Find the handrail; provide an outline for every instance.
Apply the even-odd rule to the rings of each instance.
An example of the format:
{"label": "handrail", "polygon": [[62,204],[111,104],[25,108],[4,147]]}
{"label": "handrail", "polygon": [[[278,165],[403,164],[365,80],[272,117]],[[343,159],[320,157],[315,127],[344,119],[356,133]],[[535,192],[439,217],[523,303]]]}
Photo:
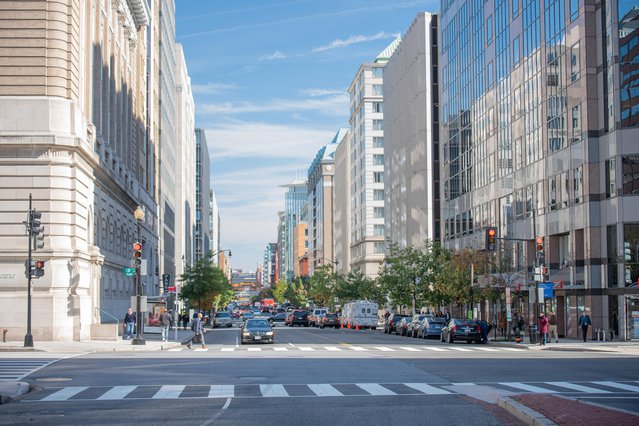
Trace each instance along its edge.
{"label": "handrail", "polygon": [[108,316],[114,319],[117,323],[119,329],[119,326],[120,322],[118,318],[117,318],[105,311],[96,306],[95,309],[95,310],[107,315]]}

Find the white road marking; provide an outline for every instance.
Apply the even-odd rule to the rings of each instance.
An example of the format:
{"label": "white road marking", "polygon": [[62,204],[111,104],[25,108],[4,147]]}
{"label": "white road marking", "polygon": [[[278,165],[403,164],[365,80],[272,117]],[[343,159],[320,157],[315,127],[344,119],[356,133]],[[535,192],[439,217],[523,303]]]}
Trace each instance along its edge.
{"label": "white road marking", "polygon": [[211,398],[234,398],[234,385],[211,385],[210,388],[208,397]]}
{"label": "white road marking", "polygon": [[193,350],[196,352],[203,352],[208,351],[208,348],[197,348]]}
{"label": "white road marking", "polygon": [[415,348],[411,347],[401,347],[399,348],[407,351],[411,351],[416,352],[414,351],[420,352],[420,349]]}
{"label": "white road marking", "polygon": [[234,348],[222,348],[221,351],[224,352],[232,352],[236,349]]}
{"label": "white road marking", "polygon": [[300,350],[305,351],[314,351],[314,349],[310,347],[299,347]]}
{"label": "white road marking", "polygon": [[624,390],[634,392],[639,392],[639,387],[610,381],[596,381],[598,382],[593,382],[593,383],[610,387]]}
{"label": "white road marking", "polygon": [[544,382],[551,385],[565,388],[587,393],[611,393],[611,392],[604,390],[576,384],[565,382]]}
{"label": "white road marking", "polygon": [[42,399],[42,401],[64,401],[89,388],[87,387],[66,387]]}
{"label": "white road marking", "polygon": [[412,388],[421,392],[425,394],[433,395],[450,394],[450,392],[424,383],[404,383],[405,386]]}
{"label": "white road marking", "polygon": [[98,400],[119,400],[123,399],[131,392],[137,387],[135,386],[115,386],[99,397]]}
{"label": "white road marking", "polygon": [[376,349],[382,351],[393,351],[395,350],[387,347],[373,347]]}
{"label": "white road marking", "polygon": [[339,391],[329,384],[308,384],[307,386],[318,396],[343,396],[343,394]]}
{"label": "white road marking", "polygon": [[170,352],[176,352],[181,351],[184,349],[180,347],[178,348],[173,348],[167,350]]}
{"label": "white road marking", "polygon": [[386,388],[379,384],[373,383],[356,383],[356,385],[367,392],[372,395],[396,395],[396,393]]}
{"label": "white road marking", "polygon": [[284,347],[274,347],[273,350],[276,351],[288,351],[288,348]]}
{"label": "white road marking", "polygon": [[368,351],[368,349],[362,347],[356,346],[351,346],[350,348],[355,351]]}
{"label": "white road marking", "polygon": [[479,347],[475,349],[478,350],[489,352],[499,352],[499,349],[491,348],[487,348]]}
{"label": "white road marking", "polygon": [[341,351],[343,350],[337,347],[324,347],[326,350],[331,351]]}
{"label": "white road marking", "polygon": [[463,348],[459,347],[451,347],[447,349],[458,351],[467,352],[472,352],[472,349]]}
{"label": "white road marking", "polygon": [[263,397],[287,397],[289,396],[283,385],[279,384],[260,384],[260,391]]}
{"label": "white road marking", "polygon": [[444,351],[448,351],[448,349],[438,348],[439,347],[424,346],[424,349],[428,349],[429,350],[442,352]]}
{"label": "white road marking", "polygon": [[178,398],[185,387],[185,385],[163,385],[160,389],[151,399],[167,399]]}
{"label": "white road marking", "polygon": [[248,351],[259,352],[257,351],[262,351],[262,348],[248,348]]}
{"label": "white road marking", "polygon": [[515,388],[528,391],[534,393],[557,393],[556,391],[543,388],[531,385],[527,385],[522,383],[516,382],[502,382],[498,384],[500,384],[506,386]]}

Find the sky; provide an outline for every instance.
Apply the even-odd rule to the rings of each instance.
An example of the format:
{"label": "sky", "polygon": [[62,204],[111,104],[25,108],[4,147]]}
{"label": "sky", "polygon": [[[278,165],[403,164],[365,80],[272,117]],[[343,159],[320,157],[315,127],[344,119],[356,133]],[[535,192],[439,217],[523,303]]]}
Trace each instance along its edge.
{"label": "sky", "polygon": [[205,129],[211,161],[211,185],[216,194],[220,212],[222,249],[232,250],[231,268],[255,271],[263,256],[268,243],[277,241],[278,212],[284,209],[284,185],[298,179],[306,179],[307,169],[321,147],[329,143],[340,128],[348,127],[349,113],[348,89],[362,63],[373,62],[376,56],[399,35],[403,35],[419,12],[436,12],[439,4],[436,0],[417,1],[387,0],[233,0],[176,0],[176,39],[183,47],[194,95],[196,127]]}

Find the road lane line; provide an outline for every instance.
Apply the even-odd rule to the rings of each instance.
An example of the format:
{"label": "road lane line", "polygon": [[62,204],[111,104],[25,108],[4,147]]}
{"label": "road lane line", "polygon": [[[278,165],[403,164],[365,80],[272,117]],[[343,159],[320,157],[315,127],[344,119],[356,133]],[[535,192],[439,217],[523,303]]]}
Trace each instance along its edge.
{"label": "road lane line", "polygon": [[448,351],[448,349],[438,348],[439,347],[424,346],[424,350],[425,349],[433,351],[440,351],[438,352]]}
{"label": "road lane line", "polygon": [[489,352],[499,352],[499,349],[491,348],[487,348],[479,347],[475,349],[478,350]]}
{"label": "road lane line", "polygon": [[395,350],[387,347],[373,347],[376,349],[382,351],[393,351]]}
{"label": "road lane line", "polygon": [[567,382],[544,382],[551,385],[565,388],[587,393],[612,393],[609,391],[590,387],[571,383]]}
{"label": "road lane line", "polygon": [[396,393],[384,387],[379,384],[373,383],[356,383],[354,384],[367,392],[371,395],[377,396],[382,395],[396,395]]}
{"label": "road lane line", "polygon": [[467,352],[472,352],[472,349],[463,348],[459,347],[451,347],[447,349],[458,351]]}
{"label": "road lane line", "polygon": [[260,391],[263,397],[287,397],[289,396],[283,385],[279,384],[260,384]]}
{"label": "road lane line", "polygon": [[259,352],[257,351],[262,351],[262,348],[248,348],[248,351]]}
{"label": "road lane line", "polygon": [[151,399],[169,399],[178,398],[184,389],[186,385],[163,385],[160,389]]}
{"label": "road lane line", "polygon": [[98,400],[119,400],[123,399],[131,392],[137,387],[135,386],[115,386],[99,397]]}
{"label": "road lane line", "polygon": [[221,351],[224,352],[232,352],[236,349],[234,348],[222,348]]}
{"label": "road lane line", "polygon": [[86,387],[66,387],[42,399],[41,401],[64,401],[69,399],[79,393],[89,388],[85,386]]}
{"label": "road lane line", "polygon": [[315,350],[311,347],[300,347],[298,348],[302,351],[313,351]]}
{"label": "road lane line", "polygon": [[234,385],[211,385],[210,388],[208,398],[234,398]]}
{"label": "road lane line", "polygon": [[284,347],[274,347],[273,350],[276,351],[288,351],[288,348]]}
{"label": "road lane line", "polygon": [[351,349],[355,351],[367,351],[369,350],[363,347],[355,346],[350,346],[350,350]]}
{"label": "road lane line", "polygon": [[528,391],[534,393],[557,393],[556,391],[535,386],[531,385],[527,385],[522,383],[516,382],[501,382],[498,384],[502,385],[519,389]]}
{"label": "road lane line", "polygon": [[593,382],[593,383],[610,387],[624,390],[632,392],[636,392],[639,393],[639,387],[610,381],[596,381],[598,382]]}
{"label": "road lane line", "polygon": [[433,395],[437,395],[450,394],[450,392],[430,385],[423,383],[402,383],[406,386],[416,390],[425,394]]}
{"label": "road lane line", "polygon": [[507,351],[520,352],[524,351],[523,349],[515,348],[508,348],[502,347],[501,350]]}
{"label": "road lane line", "polygon": [[412,352],[416,351],[420,352],[420,349],[415,348],[411,347],[398,347],[401,349],[408,351],[414,351]]}
{"label": "road lane line", "polygon": [[323,348],[327,350],[328,351],[341,351],[343,350],[337,347],[325,347]]}
{"label": "road lane line", "polygon": [[339,391],[329,384],[308,384],[307,386],[318,396],[343,396],[343,394]]}

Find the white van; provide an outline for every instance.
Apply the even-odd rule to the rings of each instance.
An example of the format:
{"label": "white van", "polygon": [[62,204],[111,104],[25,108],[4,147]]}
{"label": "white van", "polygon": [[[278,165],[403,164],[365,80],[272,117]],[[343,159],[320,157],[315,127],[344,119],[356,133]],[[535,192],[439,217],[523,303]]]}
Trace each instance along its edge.
{"label": "white van", "polygon": [[378,324],[378,304],[370,301],[359,300],[347,303],[344,305],[341,318],[341,323],[343,327],[359,328],[361,329],[368,328],[375,330]]}
{"label": "white van", "polygon": [[318,319],[320,315],[328,313],[328,309],[324,308],[316,308],[310,313],[309,317],[309,321],[311,325],[315,327],[319,326]]}

